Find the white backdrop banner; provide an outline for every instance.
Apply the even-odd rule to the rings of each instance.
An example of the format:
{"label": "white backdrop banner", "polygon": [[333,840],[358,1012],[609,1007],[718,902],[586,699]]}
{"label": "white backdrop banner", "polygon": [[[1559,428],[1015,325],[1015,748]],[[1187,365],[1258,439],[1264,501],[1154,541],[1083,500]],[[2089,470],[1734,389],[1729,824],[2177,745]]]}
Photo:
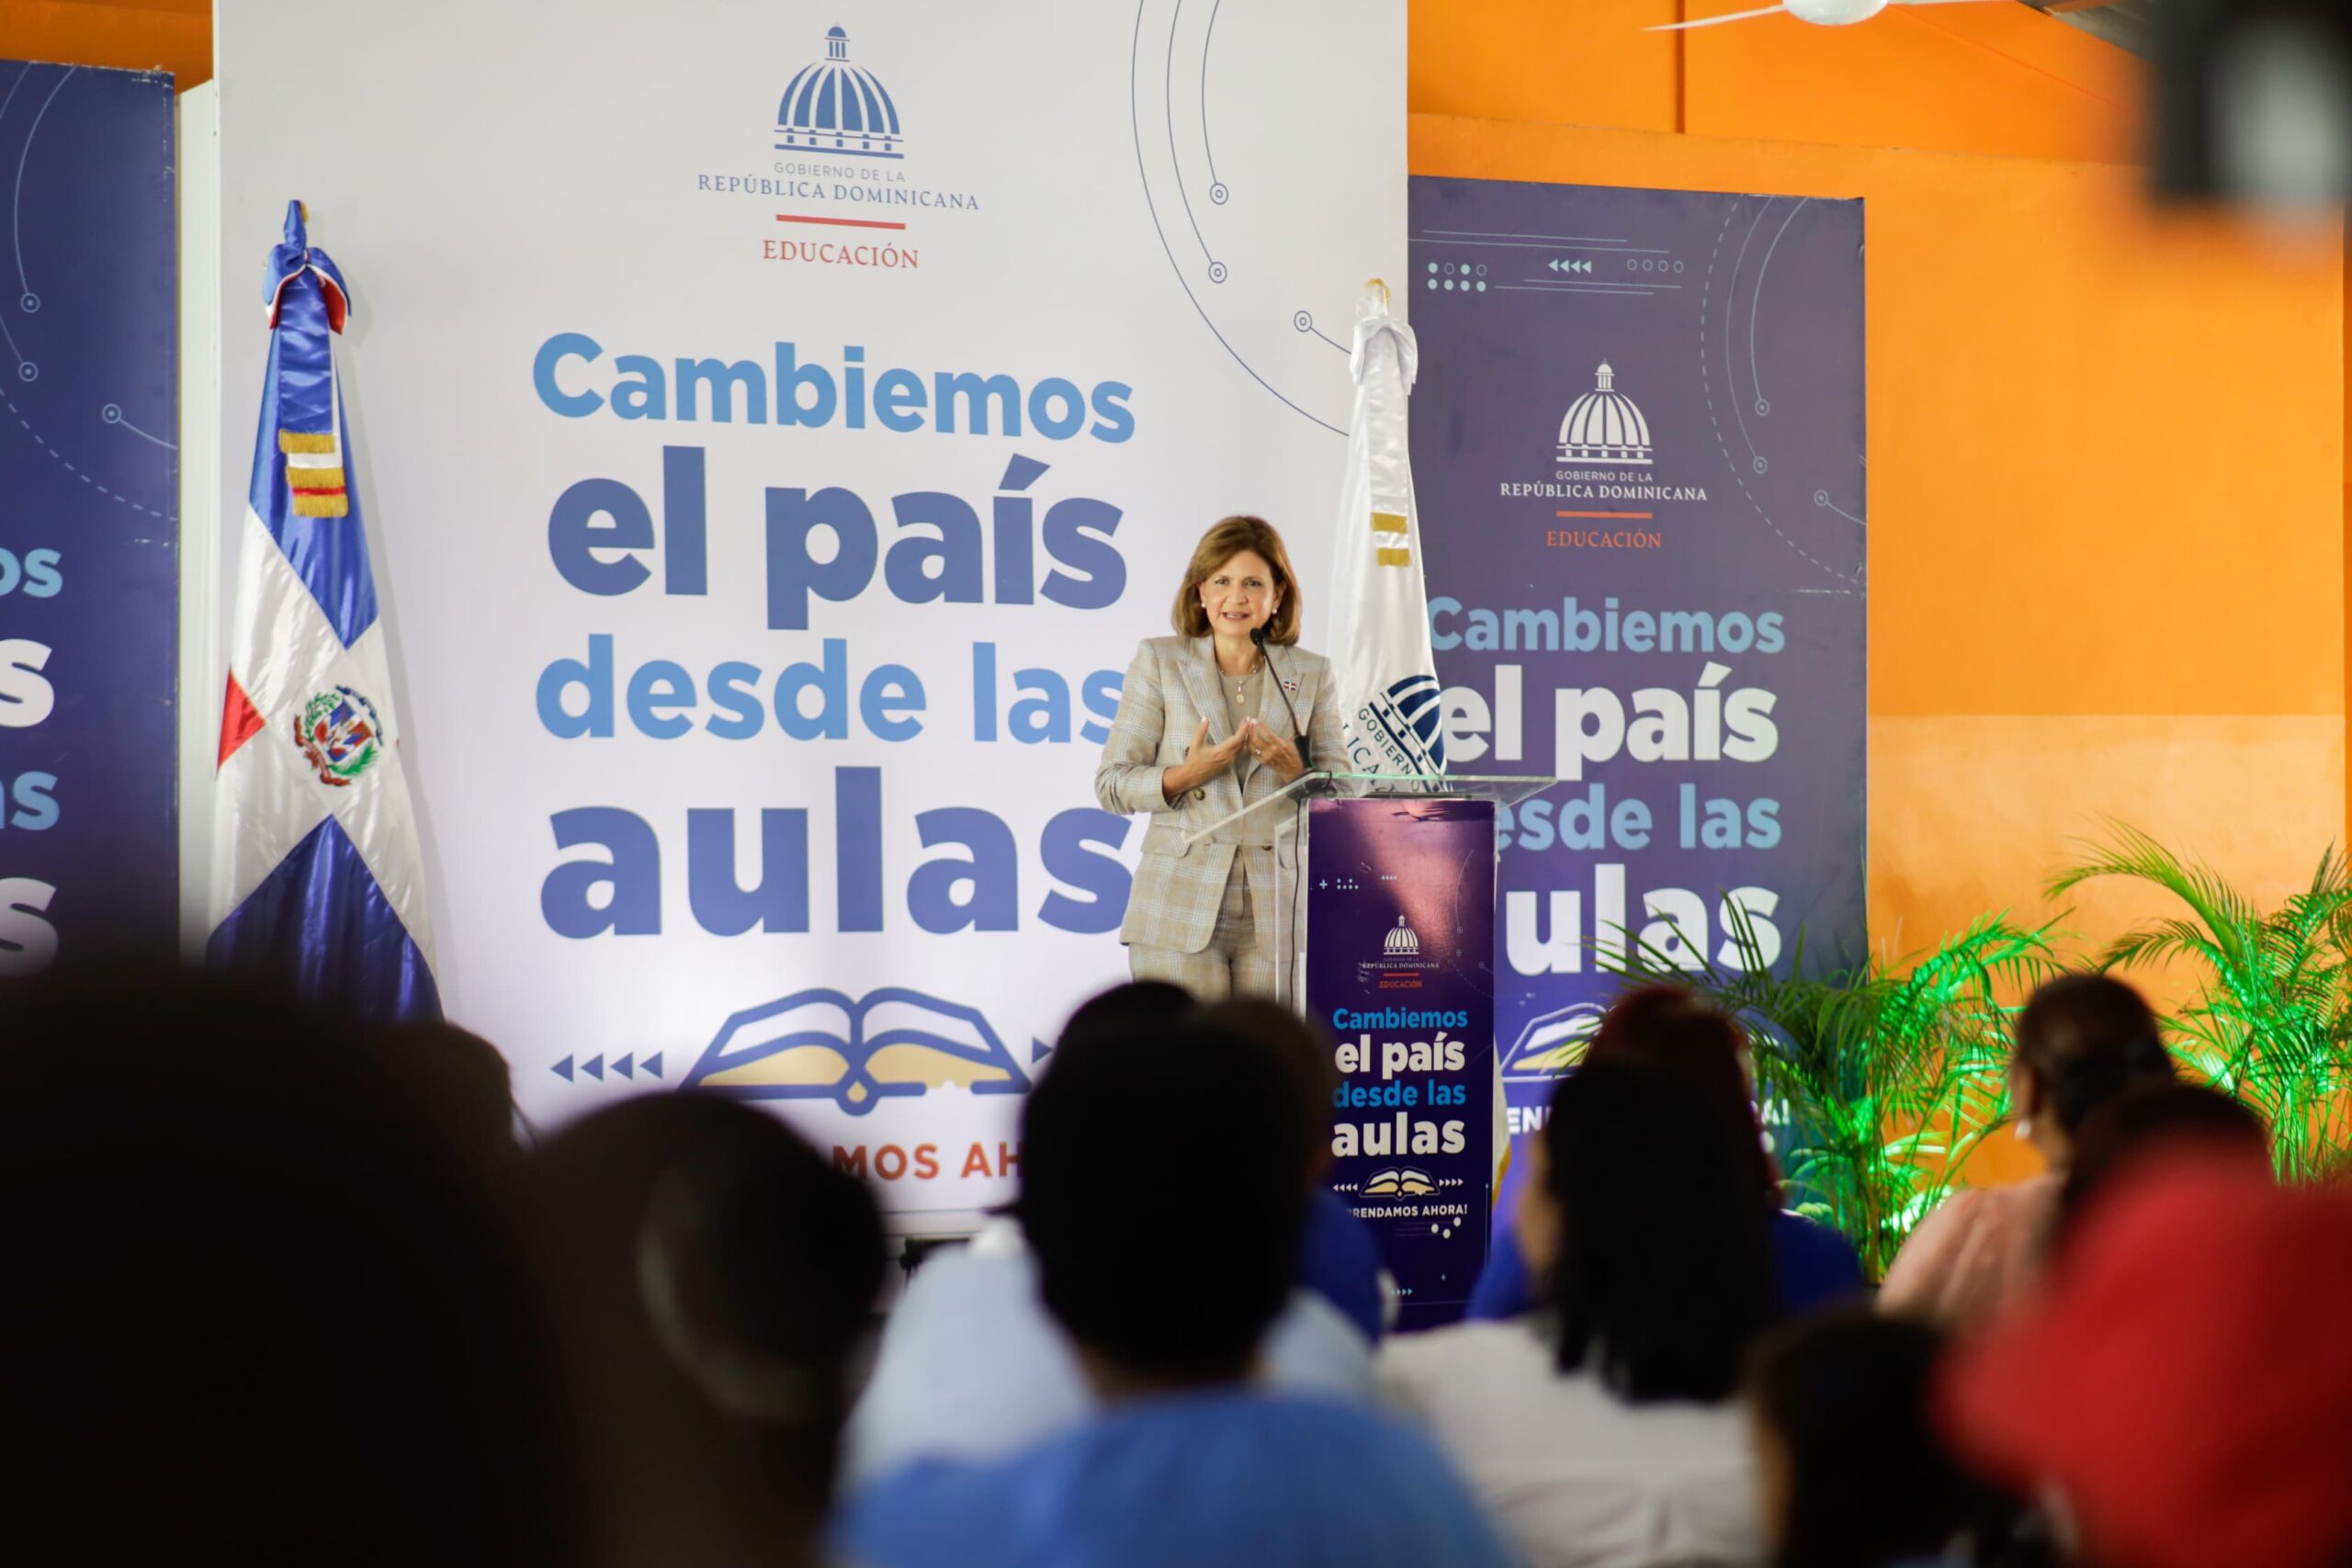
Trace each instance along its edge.
{"label": "white backdrop banner", "polygon": [[526,1113],[546,1124],[646,1088],[705,1082],[773,1105],[904,1211],[970,1210],[1011,1195],[1020,1091],[1073,1003],[1125,973],[1116,933],[1141,826],[1095,808],[1090,779],[1136,638],[1159,632],[1191,544],[1217,515],[1256,510],[1285,528],[1304,582],[1329,581],[1329,521],[1345,447],[1349,307],[1365,276],[1401,277],[1405,238],[1404,0],[1029,0],[1023,4],[414,0],[393,9],[243,0],[220,16],[225,407],[254,406],[265,345],[256,278],[288,198],[301,197],[356,296],[343,365],[423,831],[442,988],[451,1014],[507,1052]]}

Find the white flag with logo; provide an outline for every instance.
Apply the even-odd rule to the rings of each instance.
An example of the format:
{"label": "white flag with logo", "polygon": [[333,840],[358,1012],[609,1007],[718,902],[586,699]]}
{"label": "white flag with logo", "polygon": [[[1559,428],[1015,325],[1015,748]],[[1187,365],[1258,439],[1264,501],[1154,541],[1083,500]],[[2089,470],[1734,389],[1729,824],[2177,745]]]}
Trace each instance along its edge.
{"label": "white flag with logo", "polygon": [[[1332,655],[1343,721],[1348,772],[1434,775],[1445,770],[1441,697],[1428,618],[1422,538],[1415,505],[1409,457],[1408,398],[1418,369],[1418,346],[1410,328],[1389,314],[1386,287],[1374,282],[1359,300],[1351,363],[1355,389],[1335,547]],[[1493,1192],[1499,1196],[1510,1156],[1508,1112],[1498,1057],[1492,1081]]]}
{"label": "white flag with logo", "polygon": [[1330,647],[1345,730],[1346,771],[1365,773],[1438,773],[1445,769],[1441,705],[1428,618],[1421,536],[1415,509],[1408,436],[1408,396],[1417,372],[1418,348],[1411,329],[1389,314],[1386,288],[1374,282],[1359,301],[1351,361],[1355,390],[1336,541],[1332,606],[1335,628]]}

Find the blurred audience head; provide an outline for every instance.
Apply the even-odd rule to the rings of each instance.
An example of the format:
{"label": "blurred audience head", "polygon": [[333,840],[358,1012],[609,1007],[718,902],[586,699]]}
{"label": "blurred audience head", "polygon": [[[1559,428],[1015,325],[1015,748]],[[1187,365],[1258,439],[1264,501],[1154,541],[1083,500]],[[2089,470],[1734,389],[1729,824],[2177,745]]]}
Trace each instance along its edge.
{"label": "blurred audience head", "polygon": [[1272,1052],[1193,1015],[1073,1042],[1069,1032],[1023,1108],[1021,1221],[1035,1258],[1044,1304],[1076,1343],[1090,1375],[1105,1394],[1230,1381],[1248,1372],[1263,1333],[1283,1306],[1295,1269],[1308,1179],[1296,1079]]}
{"label": "blurred audience head", "polygon": [[356,1041],[350,1021],[239,982],[192,976],[57,981],[0,1000],[0,1232],[8,1237],[8,1282],[0,1292],[0,1404],[17,1437],[0,1472],[0,1509],[13,1556],[27,1562],[362,1564],[575,1562],[564,1419],[521,1271],[510,1193],[481,1163],[455,1154],[469,1134],[405,1096]]}
{"label": "blurred audience head", "polygon": [[1298,1130],[1310,1184],[1329,1168],[1333,1100],[1341,1079],[1332,1042],[1299,1014],[1272,1001],[1254,998],[1227,1000],[1204,1009],[1199,1017],[1204,1025],[1228,1032],[1266,1050],[1293,1079],[1294,1099],[1300,1114]]}
{"label": "blurred audience head", "polygon": [[2346,1301],[2352,1301],[2352,1193],[2327,1188],[2280,1189],[2242,1158],[2181,1156],[2138,1170],[2100,1199],[2038,1298],[1957,1350],[1937,1380],[1940,1427],[1964,1461],[2022,1494],[2055,1493],[2081,1531],[2085,1560],[2117,1568],[2341,1568],[2352,1537],[2352,1336],[2344,1331]]}
{"label": "blurred audience head", "polygon": [[458,1026],[437,1020],[415,1020],[376,1031],[366,1038],[365,1046],[391,1084],[473,1156],[492,1161],[511,1159],[518,1151],[510,1070],[505,1058],[488,1041]]}
{"label": "blurred audience head", "polygon": [[1115,986],[1091,997],[1071,1014],[1056,1043],[1057,1051],[1083,1043],[1102,1040],[1114,1042],[1137,1032],[1166,1024],[1188,1014],[1197,1006],[1191,995],[1181,987],[1159,980],[1136,980]]}
{"label": "blurred audience head", "polygon": [[2034,1143],[2054,1166],[2064,1167],[2071,1158],[2075,1138],[2086,1119],[2103,1102],[2135,1084],[2172,1080],[2176,1068],[2162,1042],[2155,1014],[2134,988],[2105,974],[2073,974],[2051,980],[2037,988],[2017,1018],[2011,1082],[2019,1135]]}
{"label": "blurred audience head", "polygon": [[2155,1081],[2130,1087],[2100,1105],[2086,1119],[2077,1134],[2059,1203],[2052,1250],[2061,1251],[2104,1194],[2163,1162],[2183,1158],[2233,1161],[2257,1175],[2269,1170],[2268,1133],[2260,1116],[2230,1095],[2207,1086],[2178,1081]]}
{"label": "blurred audience head", "polygon": [[2013,1504],[1962,1470],[1929,1427],[1926,1393],[1940,1344],[1936,1331],[1921,1324],[1852,1307],[1783,1325],[1761,1340],[1749,1362],[1745,1392],[1758,1446],[1766,1530],[1778,1568],[1870,1568],[1940,1560],[1948,1545],[1963,1536],[1978,1550],[2008,1534],[2017,1512]]}
{"label": "blurred audience head", "polygon": [[1748,1344],[1775,1316],[1776,1289],[1765,1213],[1757,1201],[1751,1143],[1710,1098],[1670,1073],[1613,1062],[1591,1063],[1560,1081],[1521,1203],[1516,1232],[1532,1270],[1546,1280],[1558,1336],[1558,1365],[1564,1372],[1589,1367],[1607,1388],[1628,1402],[1723,1400],[1732,1393]]}
{"label": "blurred audience head", "polygon": [[1749,1074],[1748,1042],[1735,1020],[1679,987],[1655,986],[1634,989],[1619,998],[1605,1013],[1586,1052],[1587,1063],[1632,1063],[1668,1074],[1705,1098],[1729,1123],[1742,1129],[1755,1181],[1770,1205],[1778,1208],[1781,1194],[1778,1172],[1763,1144]]}
{"label": "blurred audience head", "polygon": [[878,1215],[867,1191],[772,1116],[715,1096],[687,1092],[640,1097],[590,1115],[548,1141],[526,1164],[544,1249],[544,1286],[582,1411],[599,1562],[644,1568],[809,1559],[834,1476],[840,1431],[850,1402],[851,1363],[871,1323],[886,1262]]}

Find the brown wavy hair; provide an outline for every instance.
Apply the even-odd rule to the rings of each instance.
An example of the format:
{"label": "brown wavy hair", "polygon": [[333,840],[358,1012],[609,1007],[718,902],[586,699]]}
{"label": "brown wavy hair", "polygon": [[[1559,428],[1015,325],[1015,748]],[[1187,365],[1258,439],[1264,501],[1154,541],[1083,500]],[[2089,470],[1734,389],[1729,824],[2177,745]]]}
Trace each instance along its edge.
{"label": "brown wavy hair", "polygon": [[1300,593],[1282,537],[1271,524],[1255,515],[1237,514],[1219,519],[1204,536],[1196,547],[1174,602],[1170,621],[1178,634],[1191,638],[1210,635],[1210,627],[1197,593],[1198,587],[1223,563],[1243,549],[1256,552],[1270,565],[1280,597],[1278,605],[1264,626],[1269,643],[1289,647],[1298,641]]}

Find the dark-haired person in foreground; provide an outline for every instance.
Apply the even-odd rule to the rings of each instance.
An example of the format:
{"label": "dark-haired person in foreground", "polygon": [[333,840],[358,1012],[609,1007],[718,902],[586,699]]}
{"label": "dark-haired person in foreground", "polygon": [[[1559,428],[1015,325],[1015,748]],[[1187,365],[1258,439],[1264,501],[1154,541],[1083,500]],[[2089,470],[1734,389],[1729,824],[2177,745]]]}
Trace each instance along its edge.
{"label": "dark-haired person in foreground", "polygon": [[350,1042],[347,1020],[218,975],[132,978],[106,972],[0,992],[0,1225],[7,1248],[0,1316],[0,1550],[17,1564],[235,1564],[237,1568],[570,1568],[582,1562],[566,1414],[523,1272],[511,1170],[470,1156],[467,1128],[446,1124]]}
{"label": "dark-haired person in foreground", "polygon": [[1928,1383],[1940,1347],[1939,1333],[1925,1324],[1851,1307],[1782,1325],[1758,1344],[1744,1388],[1760,1460],[1764,1518],[1776,1568],[1878,1568],[2012,1562],[2019,1511],[2016,1504],[1962,1470],[1931,1428],[1927,1404]]}
{"label": "dark-haired person in foreground", "polygon": [[2039,987],[2017,1018],[2009,1081],[2017,1134],[2041,1155],[2048,1171],[2016,1186],[1958,1191],[1919,1224],[1888,1269],[1877,1303],[1883,1311],[1916,1314],[1950,1326],[1975,1323],[2021,1295],[2039,1271],[2064,1176],[2083,1124],[2101,1104],[2138,1084],[2171,1082],[2176,1075],[2153,1012],[2136,990],[2107,975],[2062,976]]}
{"label": "dark-haired person in foreground", "polygon": [[[1656,1067],[1683,1081],[1748,1125],[1749,1162],[1770,1241],[1780,1307],[1789,1314],[1804,1313],[1860,1293],[1866,1285],[1860,1261],[1851,1243],[1837,1229],[1784,1208],[1781,1175],[1765,1148],[1749,1079],[1748,1042],[1735,1020],[1679,987],[1657,986],[1629,991],[1610,1006],[1586,1049],[1586,1064],[1621,1063]],[[1474,1288],[1467,1314],[1472,1319],[1508,1320],[1538,1305],[1538,1291],[1510,1224],[1498,1225],[1486,1264]]]}
{"label": "dark-haired person in foreground", "polygon": [[[1099,1404],[1068,1341],[1038,1300],[1036,1265],[1014,1221],[992,1217],[964,1247],[942,1250],[915,1272],[890,1314],[869,1381],[854,1410],[847,1435],[846,1482],[855,1486],[921,1458],[987,1459],[1010,1455],[1085,1419]],[[1259,1376],[1270,1386],[1373,1403],[1371,1350],[1381,1312],[1376,1244],[1345,1206],[1318,1186],[1310,1197],[1295,1289],[1262,1341]],[[1318,1089],[1310,1057],[1321,1053],[1304,1022],[1270,1001],[1241,999],[1221,1004],[1210,1014],[1265,1050],[1291,1077],[1302,1145],[1328,1151],[1329,1089]],[[1104,991],[1077,1009],[1059,1037],[1057,1052],[1118,1047],[1125,1040],[1196,1015],[1189,995],[1168,982],[1136,981]]]}
{"label": "dark-haired person in foreground", "polygon": [[489,1041],[457,1025],[437,1018],[406,1020],[370,1033],[360,1043],[377,1069],[388,1077],[396,1094],[441,1128],[467,1156],[494,1167],[511,1162],[520,1154],[509,1064]]}
{"label": "dark-haired person in foreground", "polygon": [[1332,1165],[1330,1108],[1341,1081],[1332,1041],[1292,1010],[1263,998],[1241,998],[1211,1006],[1202,1016],[1210,1026],[1226,1028],[1269,1049],[1295,1079],[1302,1115],[1300,1134],[1306,1152],[1308,1197],[1296,1284],[1335,1305],[1363,1336],[1367,1348],[1377,1344],[1385,1331],[1392,1284],[1385,1277],[1375,1234],[1327,1183]]}
{"label": "dark-haired person in foreground", "polygon": [[2135,1086],[2109,1099],[2084,1121],[2057,1202],[2057,1212],[2047,1249],[2052,1258],[2063,1250],[2108,1193],[2151,1169],[2186,1158],[2235,1164],[2258,1178],[2270,1172],[2268,1131],[2261,1116],[2236,1099],[2209,1085],[2163,1080]]}
{"label": "dark-haired person in foreground", "polygon": [[850,1360],[871,1322],[885,1266],[881,1225],[870,1194],[772,1116],[715,1096],[686,1092],[644,1096],[599,1111],[569,1127],[530,1156],[525,1171],[538,1210],[541,1270],[557,1341],[578,1400],[588,1482],[573,1503],[594,1534],[594,1568],[796,1568],[817,1561],[848,1397]]}
{"label": "dark-haired person in foreground", "polygon": [[1696,1089],[1655,1068],[1596,1063],[1560,1082],[1520,1202],[1519,1238],[1545,1290],[1545,1311],[1507,1322],[1470,1322],[1389,1341],[1377,1365],[1385,1399],[1427,1424],[1496,1514],[1521,1562],[1533,1568],[1656,1568],[1759,1563],[1764,1556],[1749,1433],[1732,1398],[1747,1348],[1776,1314],[1765,1212],[1756,1201],[1745,1125]]}
{"label": "dark-haired person in foreground", "polygon": [[1036,1261],[1040,1292],[1105,1405],[1080,1426],[1007,1461],[919,1463],[849,1497],[837,1522],[837,1555],[864,1568],[973,1568],[1047,1562],[1061,1568],[1194,1568],[1200,1565],[1311,1564],[1342,1568],[1502,1568],[1508,1555],[1461,1482],[1428,1441],[1356,1405],[1257,1389],[1249,1381],[1262,1335],[1290,1295],[1306,1176],[1284,1072],[1268,1053],[1228,1033],[1187,1023],[1061,1049],[1024,1107],[1022,1224]]}

